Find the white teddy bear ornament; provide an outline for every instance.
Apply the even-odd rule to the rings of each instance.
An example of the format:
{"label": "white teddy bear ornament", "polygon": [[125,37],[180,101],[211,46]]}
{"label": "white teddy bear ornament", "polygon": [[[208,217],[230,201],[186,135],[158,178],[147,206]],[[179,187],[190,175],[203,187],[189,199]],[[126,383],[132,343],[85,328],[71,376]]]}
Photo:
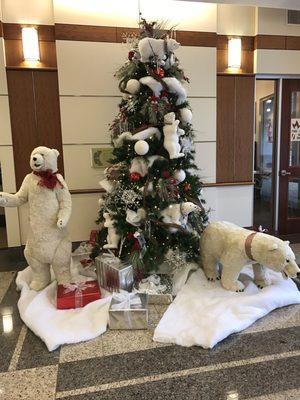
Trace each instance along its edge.
{"label": "white teddy bear ornament", "polygon": [[181,121],[175,119],[175,113],[171,112],[164,116],[164,122],[165,124],[163,128],[164,136],[164,148],[168,151],[170,159],[175,159],[180,158],[185,156],[185,154],[181,152],[181,146],[179,142],[179,136],[184,135],[185,131],[177,127]]}
{"label": "white teddy bear ornament", "polygon": [[31,154],[30,163],[33,172],[25,176],[22,184],[19,190],[16,194],[0,193],[0,205],[6,207],[17,207],[28,202],[29,206],[29,229],[27,241],[24,253],[25,257],[33,272],[33,279],[30,284],[30,288],[37,291],[41,290],[51,282],[50,269],[51,265],[58,283],[62,284],[70,282],[71,277],[70,274],[71,244],[66,227],[70,217],[72,207],[70,194],[67,186],[62,176],[57,173],[57,160],[59,153],[56,149],[52,149],[41,146],[34,149]]}

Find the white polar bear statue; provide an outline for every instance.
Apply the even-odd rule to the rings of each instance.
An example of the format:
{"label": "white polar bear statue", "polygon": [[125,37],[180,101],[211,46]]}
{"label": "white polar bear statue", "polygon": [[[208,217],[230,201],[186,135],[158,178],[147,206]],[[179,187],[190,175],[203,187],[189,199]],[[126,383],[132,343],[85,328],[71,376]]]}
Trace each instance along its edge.
{"label": "white polar bear statue", "polygon": [[166,57],[167,53],[172,53],[181,46],[175,39],[158,39],[146,37],[140,40],[138,44],[139,54],[140,52],[141,57],[140,61],[144,63],[149,62],[151,57],[153,57],[159,61],[161,65],[164,65],[164,60]]}
{"label": "white polar bear statue", "polygon": [[[167,85],[169,93],[173,93],[177,95],[177,98],[176,105],[180,105],[186,101],[187,97],[187,93],[185,89],[181,83],[177,78],[171,77],[164,77],[166,78],[162,78],[162,81]],[[148,76],[140,78],[139,82],[144,85],[149,87],[152,91],[155,97],[159,97],[162,90],[165,90],[161,82],[150,76]]]}
{"label": "white polar bear statue", "polygon": [[165,115],[164,118],[165,125],[163,126],[164,140],[163,147],[168,151],[170,159],[175,159],[180,158],[185,156],[185,154],[181,152],[181,146],[179,142],[179,136],[184,135],[184,130],[180,129],[178,126],[180,122],[179,120],[175,120],[175,113],[172,112]]}
{"label": "white polar bear statue", "polygon": [[41,146],[34,149],[31,154],[30,161],[30,165],[33,171],[25,177],[19,191],[15,194],[4,193],[0,193],[0,205],[6,207],[18,207],[25,203],[29,202],[29,229],[27,241],[24,253],[25,257],[33,272],[33,279],[30,284],[30,288],[37,291],[41,290],[49,284],[51,280],[50,271],[50,266],[52,266],[57,281],[62,284],[70,282],[71,278],[70,274],[71,244],[66,227],[71,214],[71,196],[67,186],[62,176],[57,173],[57,160],[59,153],[56,149],[52,149]]}
{"label": "white polar bear statue", "polygon": [[107,238],[107,242],[103,247],[103,248],[108,249],[117,249],[119,244],[120,239],[120,235],[118,235],[114,226],[114,221],[109,212],[105,212],[104,211],[103,216],[105,220],[104,225],[108,230]]}
{"label": "white polar bear statue", "polygon": [[[163,222],[167,223],[176,224],[180,226],[185,227],[187,223],[189,214],[192,212],[196,211],[200,208],[198,206],[191,202],[182,202],[184,203],[172,204],[170,205],[161,211],[161,215]],[[169,230],[171,233],[175,233],[179,230],[178,229],[174,227],[170,227]]]}
{"label": "white polar bear statue", "polygon": [[202,265],[205,273],[208,280],[213,280],[220,279],[218,268],[218,262],[222,263],[222,271],[221,282],[223,287],[228,290],[240,292],[244,290],[244,285],[238,279],[240,272],[245,265],[250,263],[253,265],[254,277],[254,281],[258,287],[262,288],[271,284],[265,266],[276,272],[281,272],[284,278],[295,277],[300,270],[295,260],[295,256],[290,247],[288,242],[264,233],[251,231],[240,227],[228,222],[220,221],[211,223],[205,230],[201,237],[201,249]]}

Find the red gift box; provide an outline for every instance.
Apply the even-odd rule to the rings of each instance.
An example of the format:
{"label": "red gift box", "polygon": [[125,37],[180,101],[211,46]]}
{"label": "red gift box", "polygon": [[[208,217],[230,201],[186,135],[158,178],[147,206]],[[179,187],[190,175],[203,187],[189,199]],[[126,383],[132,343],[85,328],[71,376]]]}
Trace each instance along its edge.
{"label": "red gift box", "polygon": [[65,284],[59,284],[57,290],[57,309],[66,309],[79,308],[83,307],[89,303],[101,298],[101,294],[98,282],[95,280],[91,281]]}

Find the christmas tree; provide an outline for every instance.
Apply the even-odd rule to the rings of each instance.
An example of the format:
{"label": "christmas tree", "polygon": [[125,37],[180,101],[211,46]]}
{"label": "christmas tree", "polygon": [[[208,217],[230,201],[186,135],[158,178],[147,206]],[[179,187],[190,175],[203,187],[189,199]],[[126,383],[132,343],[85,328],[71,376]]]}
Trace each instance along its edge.
{"label": "christmas tree", "polygon": [[180,66],[174,51],[180,46],[173,37],[174,30],[167,31],[161,23],[148,23],[142,18],[140,26],[140,34],[126,35],[126,42],[131,46],[126,63],[116,73],[120,90],[123,94],[118,113],[110,128],[113,148],[113,157],[111,166],[105,170],[105,178],[99,183],[107,192],[101,199],[98,222],[104,227],[99,231],[97,244],[93,252],[94,256],[107,249],[112,249],[123,260],[130,261],[136,269],[144,273],[155,270],[163,263],[168,263],[173,270],[191,261],[197,261],[199,257],[199,239],[208,219],[201,196],[202,186],[194,160],[192,113],[183,84],[189,82]]}

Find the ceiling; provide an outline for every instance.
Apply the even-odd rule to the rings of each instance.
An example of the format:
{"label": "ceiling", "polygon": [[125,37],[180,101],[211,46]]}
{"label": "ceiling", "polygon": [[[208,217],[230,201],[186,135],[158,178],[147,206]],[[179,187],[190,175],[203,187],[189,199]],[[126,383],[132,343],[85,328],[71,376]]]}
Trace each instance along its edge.
{"label": "ceiling", "polygon": [[[289,9],[300,10],[300,0],[191,0],[194,1],[198,1],[210,3],[221,3],[230,4],[245,5],[249,5],[263,7],[280,8]],[[182,0],[185,1],[192,1],[190,0]]]}

